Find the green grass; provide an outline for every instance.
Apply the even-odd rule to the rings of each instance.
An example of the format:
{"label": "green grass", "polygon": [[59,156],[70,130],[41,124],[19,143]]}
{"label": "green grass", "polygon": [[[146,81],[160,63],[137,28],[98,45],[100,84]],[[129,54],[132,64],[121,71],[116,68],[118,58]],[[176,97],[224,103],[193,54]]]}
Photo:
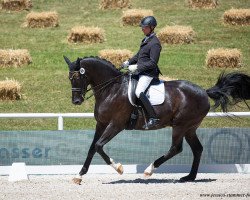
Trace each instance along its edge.
{"label": "green grass", "polygon": [[[110,48],[128,49],[136,53],[143,35],[139,27],[122,26],[121,21],[122,10],[99,10],[99,0],[86,0],[80,2],[76,0],[33,0],[33,11],[39,12],[44,11],[58,11],[60,26],[56,28],[38,29],[21,28],[28,11],[16,12],[9,12],[0,10],[0,49],[28,49],[32,57],[32,64],[19,68],[0,69],[0,80],[10,78],[21,82],[24,98],[19,101],[0,101],[0,113],[51,112],[55,113],[80,112],[93,112],[94,98],[90,99],[81,106],[74,106],[71,102],[71,90],[68,78],[68,68],[62,56],[66,55],[72,60],[81,57],[97,55],[99,50]],[[197,35],[194,45],[163,45],[159,66],[164,75],[176,78],[189,80],[205,88],[213,86],[222,69],[208,69],[205,65],[206,54],[209,49],[221,47],[228,48],[237,48],[242,51],[244,59],[242,69],[227,69],[228,72],[238,70],[250,73],[250,26],[231,26],[223,24],[222,16],[225,10],[232,8],[249,8],[249,2],[245,0],[221,0],[218,8],[210,10],[190,10],[184,0],[163,0],[147,1],[142,4],[140,0],[132,0],[132,8],[152,9],[158,21],[156,32],[166,25],[191,25]],[[95,26],[103,28],[106,34],[106,41],[101,44],[69,44],[66,39],[71,28],[76,25]],[[0,130],[36,130],[57,129],[57,119],[0,119]],[[234,120],[227,119],[205,119],[201,127],[219,127],[240,126],[249,127],[250,119],[246,118]],[[94,119],[65,119],[64,129],[92,129],[96,126]],[[234,107],[229,111],[249,111],[242,103],[242,108]]]}

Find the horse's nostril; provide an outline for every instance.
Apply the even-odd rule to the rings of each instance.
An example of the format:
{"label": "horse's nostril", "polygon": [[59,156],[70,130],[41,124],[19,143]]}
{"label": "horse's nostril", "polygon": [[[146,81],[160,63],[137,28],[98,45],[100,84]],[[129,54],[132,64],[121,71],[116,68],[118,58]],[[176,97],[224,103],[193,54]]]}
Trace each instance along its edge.
{"label": "horse's nostril", "polygon": [[78,105],[82,103],[81,102],[79,99],[77,99],[73,101],[73,103]]}

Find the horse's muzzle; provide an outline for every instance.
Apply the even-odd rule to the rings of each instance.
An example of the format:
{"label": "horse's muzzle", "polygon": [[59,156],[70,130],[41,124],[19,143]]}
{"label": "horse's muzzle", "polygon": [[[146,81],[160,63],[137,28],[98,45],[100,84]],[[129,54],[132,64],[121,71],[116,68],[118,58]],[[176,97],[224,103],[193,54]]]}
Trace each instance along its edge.
{"label": "horse's muzzle", "polygon": [[72,103],[76,105],[81,105],[83,101],[83,98],[74,98],[73,100],[72,98]]}

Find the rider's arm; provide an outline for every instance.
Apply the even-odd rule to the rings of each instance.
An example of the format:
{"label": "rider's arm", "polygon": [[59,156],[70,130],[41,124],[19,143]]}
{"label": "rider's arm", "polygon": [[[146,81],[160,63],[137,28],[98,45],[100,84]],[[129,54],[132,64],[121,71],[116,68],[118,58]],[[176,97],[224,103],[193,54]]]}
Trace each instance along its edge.
{"label": "rider's arm", "polygon": [[138,53],[133,56],[133,57],[128,60],[129,61],[129,65],[134,64],[136,64],[138,60],[139,52]]}
{"label": "rider's arm", "polygon": [[138,64],[138,69],[140,72],[145,71],[149,69],[153,69],[157,67],[157,64],[159,60],[161,49],[161,48],[160,44],[156,43],[153,45],[152,46],[150,50],[150,55],[148,61],[146,61],[142,63]]}

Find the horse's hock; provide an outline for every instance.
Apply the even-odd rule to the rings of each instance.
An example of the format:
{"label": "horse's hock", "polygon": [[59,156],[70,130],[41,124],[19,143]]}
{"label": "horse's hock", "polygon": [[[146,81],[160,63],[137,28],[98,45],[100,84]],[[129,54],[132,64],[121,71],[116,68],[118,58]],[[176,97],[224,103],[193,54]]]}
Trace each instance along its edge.
{"label": "horse's hock", "polygon": [[35,28],[42,28],[51,27],[55,27],[59,26],[59,21],[57,12],[53,11],[54,12],[33,12],[29,13],[26,17],[26,20],[24,24],[24,27]]}
{"label": "horse's hock", "polygon": [[89,27],[81,26],[77,26],[72,28],[68,36],[68,41],[72,43],[101,43],[105,41],[105,31],[102,29],[98,27]]}
{"label": "horse's hock", "polygon": [[30,10],[32,7],[32,1],[30,0],[2,0],[1,3],[1,5],[2,9],[7,10],[13,11]]}
{"label": "horse's hock", "polygon": [[180,26],[176,25],[174,26],[167,26],[161,29],[158,34],[159,39],[162,43],[173,44],[189,44],[193,42],[196,34],[195,33],[192,28],[193,27],[187,26]]}
{"label": "horse's hock", "polygon": [[122,62],[126,61],[127,60],[133,56],[131,55],[133,55],[131,51],[126,49],[105,49],[100,51],[99,50],[99,55],[100,57],[105,59],[109,61],[115,65],[116,66],[120,66]]}
{"label": "horse's hock", "polygon": [[230,68],[237,68],[242,66],[242,54],[240,50],[236,49],[226,49],[221,48],[217,49],[212,49],[207,52],[206,61],[206,65],[209,67],[213,67]]}
{"label": "horse's hock", "polygon": [[3,80],[5,81],[0,81],[0,100],[17,100],[21,99],[21,85],[18,81],[14,80]]}
{"label": "horse's hock", "polygon": [[19,67],[21,66],[30,64],[32,61],[29,51],[25,49],[21,49],[13,50],[12,49],[8,50],[1,50],[0,48],[0,68],[11,67]]}
{"label": "horse's hock", "polygon": [[232,25],[250,25],[250,9],[232,9],[225,11],[223,16],[224,22],[224,23]]}
{"label": "horse's hock", "polygon": [[137,26],[141,23],[140,22],[144,17],[149,16],[153,16],[153,11],[151,10],[135,9],[130,9],[125,11],[124,10],[122,17],[122,21],[123,25],[126,25]]}
{"label": "horse's hock", "polygon": [[101,0],[100,3],[100,9],[117,9],[128,8],[132,5],[131,4],[130,0]]}
{"label": "horse's hock", "polygon": [[188,3],[189,7],[194,8],[202,8],[209,9],[216,8],[218,5],[218,0],[188,0]]}

